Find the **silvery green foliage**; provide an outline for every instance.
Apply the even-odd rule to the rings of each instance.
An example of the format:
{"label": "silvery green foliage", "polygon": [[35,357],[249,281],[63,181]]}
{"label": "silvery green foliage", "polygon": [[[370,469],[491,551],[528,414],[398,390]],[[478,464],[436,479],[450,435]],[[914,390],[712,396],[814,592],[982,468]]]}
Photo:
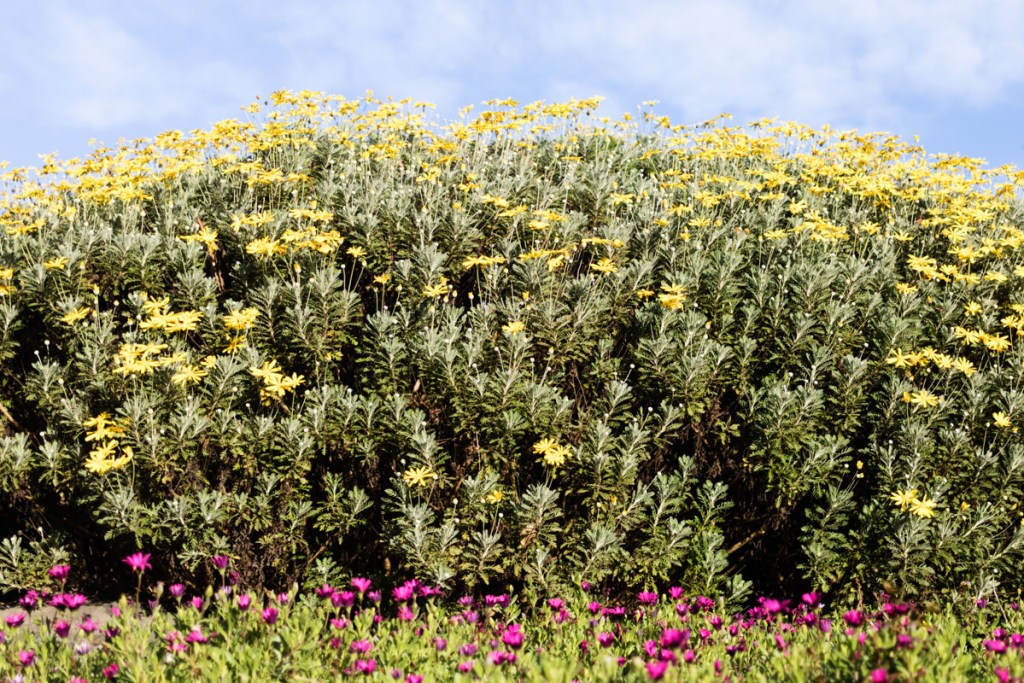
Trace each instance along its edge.
{"label": "silvery green foliage", "polygon": [[[917,277],[904,266],[911,254],[946,252],[930,233],[911,243],[856,231],[868,221],[894,232],[915,230],[931,199],[879,207],[847,192],[813,193],[806,158],[728,154],[708,142],[673,148],[659,136],[619,135],[580,127],[527,144],[512,134],[453,143],[456,162],[442,162],[410,133],[393,155],[372,153],[373,135],[345,143],[320,131],[310,145],[254,147],[230,163],[207,163],[166,183],[148,182],[146,199],[97,203],[68,195],[77,213],[24,236],[0,235],[0,252],[17,285],[0,307],[1,393],[6,433],[0,436],[0,496],[18,512],[0,522],[4,537],[27,536],[38,525],[75,529],[58,540],[72,550],[105,542],[112,556],[141,546],[162,556],[169,573],[187,575],[210,553],[231,554],[247,581],[271,583],[381,568],[450,585],[488,587],[514,581],[550,585],[581,579],[618,585],[682,582],[693,590],[739,600],[754,580],[760,590],[878,588],[892,581],[908,594],[992,584],[1011,575],[1024,547],[1019,511],[1024,453],[1011,432],[992,429],[991,414],[1000,410],[1019,421],[1024,405],[1019,350],[992,357],[967,348],[977,373],[901,368],[885,361],[893,349],[953,349],[966,293],[935,279],[914,280],[916,291],[896,288]],[[133,449],[131,465],[100,476],[83,468],[93,444],[83,423],[106,411],[125,428],[118,445]],[[788,174],[776,200],[744,201],[742,188],[701,209],[698,197],[726,177],[756,183],[779,167]],[[160,353],[185,359],[144,373],[119,373],[119,354],[128,344],[167,344]],[[183,333],[146,330],[147,306],[165,296],[170,310],[201,313],[196,329]],[[819,215],[848,231],[846,240],[814,240],[788,203],[812,202]],[[288,231],[308,227],[289,210],[327,211],[316,233],[336,232],[345,242],[317,251]],[[261,184],[229,167],[247,162],[309,177],[291,184]],[[252,371],[273,362],[303,381],[273,397]],[[911,489],[937,502],[936,517],[912,515],[891,502],[893,492]],[[1019,300],[1020,279],[979,284],[987,308]],[[226,329],[225,316],[246,308],[259,313],[245,333]],[[919,409],[906,398],[924,386],[944,398],[937,407]],[[197,234],[199,224],[217,231],[215,250],[179,237]],[[547,463],[534,447],[548,439],[564,450],[562,462]],[[204,370],[197,383],[173,381],[183,362]],[[260,256],[252,244],[274,239],[284,252]],[[77,323],[62,318],[84,307],[89,316]],[[59,255],[69,260],[63,269],[41,265]],[[263,216],[259,225],[238,224],[239,217]],[[979,325],[999,327],[990,311]]]}

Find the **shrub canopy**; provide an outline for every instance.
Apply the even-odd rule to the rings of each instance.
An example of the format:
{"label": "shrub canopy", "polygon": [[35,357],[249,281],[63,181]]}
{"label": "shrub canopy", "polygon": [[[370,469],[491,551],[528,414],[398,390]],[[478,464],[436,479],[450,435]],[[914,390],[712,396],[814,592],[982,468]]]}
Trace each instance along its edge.
{"label": "shrub canopy", "polygon": [[31,585],[55,561],[112,567],[127,552],[145,548],[168,580],[205,581],[203,558],[227,554],[249,584],[332,581],[351,571],[470,587],[524,583],[544,587],[574,578],[634,587],[679,582],[692,590],[739,600],[751,585],[771,594],[811,587],[841,596],[884,587],[901,595],[1015,590],[1024,539],[1022,521],[1024,266],[1020,170],[984,168],[979,160],[926,153],[894,137],[762,121],[740,128],[721,118],[693,127],[678,126],[648,109],[617,121],[594,117],[595,100],[553,104],[494,101],[444,127],[429,123],[422,104],[278,92],[247,115],[187,135],[174,131],[75,159],[6,172],[0,214],[0,506],[0,589]]}

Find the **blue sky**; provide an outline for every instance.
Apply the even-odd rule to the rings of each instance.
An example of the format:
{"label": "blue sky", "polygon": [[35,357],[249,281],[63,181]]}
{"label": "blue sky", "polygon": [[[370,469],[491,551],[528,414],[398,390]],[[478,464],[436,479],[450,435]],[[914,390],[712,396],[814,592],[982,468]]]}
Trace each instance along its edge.
{"label": "blue sky", "polygon": [[983,157],[991,164],[1024,164],[1024,6],[1021,0],[713,0],[702,1],[418,0],[409,1],[219,0],[35,0],[0,4],[0,157],[17,166],[38,164],[38,154],[57,151],[62,159],[88,153],[90,137],[112,144],[119,138],[147,137],[167,129],[188,130],[242,115],[240,107],[277,89],[313,89],[354,98],[371,89],[378,95],[432,101],[439,119],[454,118],[459,107],[493,98],[554,101],[602,95],[602,113],[617,117],[646,100],[659,100],[656,110],[678,123],[695,123],[728,111],[737,123],[773,116],[805,123],[919,136],[927,150]]}

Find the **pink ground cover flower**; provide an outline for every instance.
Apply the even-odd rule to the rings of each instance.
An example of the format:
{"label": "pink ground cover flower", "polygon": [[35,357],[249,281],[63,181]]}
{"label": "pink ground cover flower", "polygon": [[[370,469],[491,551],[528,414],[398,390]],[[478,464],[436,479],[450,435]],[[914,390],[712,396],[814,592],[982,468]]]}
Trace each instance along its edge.
{"label": "pink ground cover flower", "polygon": [[668,667],[668,662],[662,661],[653,661],[646,664],[646,668],[648,675],[651,680],[658,680],[662,679]]}
{"label": "pink ground cover flower", "polygon": [[136,552],[124,558],[123,561],[134,571],[141,573],[152,568],[150,563],[151,555],[150,553]]}
{"label": "pink ground cover flower", "polygon": [[70,565],[55,565],[48,570],[49,576],[63,582],[67,577],[70,571]]}

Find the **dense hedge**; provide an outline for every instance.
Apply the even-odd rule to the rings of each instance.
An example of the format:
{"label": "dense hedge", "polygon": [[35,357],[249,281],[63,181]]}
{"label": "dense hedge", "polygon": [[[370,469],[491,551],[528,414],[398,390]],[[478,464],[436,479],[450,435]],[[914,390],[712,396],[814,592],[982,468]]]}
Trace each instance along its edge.
{"label": "dense hedge", "polygon": [[8,172],[0,215],[0,406],[0,506],[0,588],[32,585],[53,562],[68,560],[96,587],[111,579],[96,569],[142,547],[168,580],[205,581],[202,559],[224,553],[250,585],[319,584],[352,571],[460,585],[563,584],[572,577],[634,587],[680,582],[691,589],[739,600],[751,585],[771,594],[812,587],[841,597],[885,587],[901,595],[1017,591],[1023,539],[1020,508],[1024,455],[1016,430],[1024,420],[1020,336],[1024,321],[1020,172],[953,157],[932,157],[894,138],[763,122],[742,129],[718,120],[687,129],[647,112],[638,120],[597,120],[590,101],[551,105],[499,102],[444,128],[427,125],[423,105],[282,93],[249,108],[251,119],[94,152],[90,157]]}

